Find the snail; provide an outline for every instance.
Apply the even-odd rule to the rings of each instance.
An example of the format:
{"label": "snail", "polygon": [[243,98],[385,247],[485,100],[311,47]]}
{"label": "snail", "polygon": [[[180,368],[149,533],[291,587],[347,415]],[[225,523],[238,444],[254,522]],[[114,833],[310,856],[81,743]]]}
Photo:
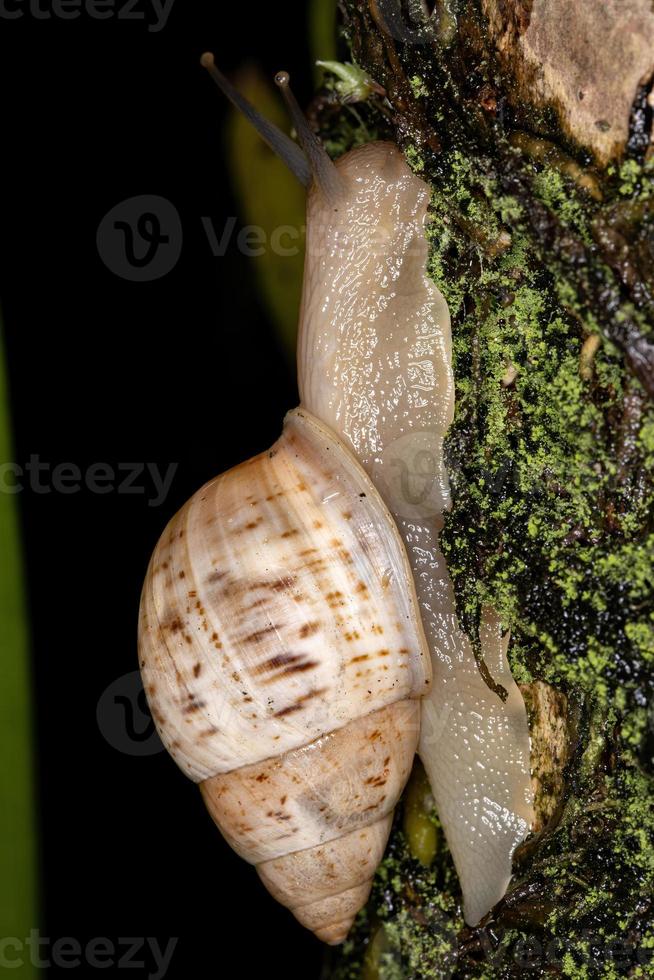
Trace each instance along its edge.
{"label": "snail", "polygon": [[509,670],[499,619],[488,611],[481,628],[484,674],[456,620],[453,590],[437,540],[450,497],[442,444],[453,415],[450,321],[446,301],[426,273],[428,185],[411,171],[400,149],[389,141],[367,144],[332,162],[296,104],[286,72],[276,76],[303,148],[258,115],[205,55],[201,63],[307,188],[307,252],[298,346],[300,407],[287,415],[281,437],[270,450],[209,482],[173,517],[154,551],[143,588],[139,621],[139,656],[145,691],[162,741],[182,770],[199,785],[206,806],[229,844],[256,868],[267,889],[324,942],[341,943],[367,897],[389,835],[393,812],[419,749],[462,884],[465,918],[473,925],[503,896],[510,877],[512,851],[527,833],[531,817],[528,730],[524,705]]}

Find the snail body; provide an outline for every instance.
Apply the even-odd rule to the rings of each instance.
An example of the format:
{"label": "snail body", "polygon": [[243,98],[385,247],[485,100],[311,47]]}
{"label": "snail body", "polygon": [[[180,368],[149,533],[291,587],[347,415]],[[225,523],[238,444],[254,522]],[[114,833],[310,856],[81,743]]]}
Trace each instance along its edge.
{"label": "snail body", "polygon": [[443,444],[455,414],[450,314],[445,299],[426,273],[428,245],[424,231],[430,192],[424,181],[411,172],[399,148],[389,143],[372,143],[338,160],[336,169],[349,186],[336,220],[324,221],[324,203],[315,189],[309,191],[304,299],[300,322],[298,374],[302,404],[336,431],[371,477],[394,518],[409,556],[433,668],[433,686],[424,701],[419,749],[462,886],[465,921],[474,926],[503,896],[510,880],[513,851],[526,836],[533,819],[529,732],[525,705],[507,661],[508,635],[503,637],[499,618],[486,608],[480,626],[481,665],[471,643],[458,624],[454,591],[438,538],[451,502]]}

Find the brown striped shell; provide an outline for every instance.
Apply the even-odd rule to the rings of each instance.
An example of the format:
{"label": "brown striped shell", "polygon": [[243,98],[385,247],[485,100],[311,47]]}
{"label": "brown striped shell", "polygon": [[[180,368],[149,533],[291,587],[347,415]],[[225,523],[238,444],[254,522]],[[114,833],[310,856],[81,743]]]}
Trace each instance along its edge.
{"label": "brown striped shell", "polygon": [[271,893],[322,939],[340,943],[366,899],[387,839],[394,808],[409,774],[419,734],[421,697],[430,690],[431,668],[407,556],[394,521],[362,466],[328,428],[304,411],[290,412],[281,437],[272,449],[210,482],[172,519],[155,550],[144,585],[139,628],[140,660],[145,688],[160,737],[182,770],[200,785],[208,809],[230,844],[256,868]]}

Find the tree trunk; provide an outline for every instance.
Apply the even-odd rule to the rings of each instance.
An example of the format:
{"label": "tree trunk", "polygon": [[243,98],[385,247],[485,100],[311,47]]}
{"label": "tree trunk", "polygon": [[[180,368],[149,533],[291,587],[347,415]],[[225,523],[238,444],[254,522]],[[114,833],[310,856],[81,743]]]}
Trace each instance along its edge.
{"label": "tree trunk", "polygon": [[654,855],[652,666],[654,657],[654,149],[652,141],[654,14],[653,0],[435,0],[376,0],[341,0],[344,30],[353,58],[377,84],[361,86],[359,105],[334,106],[327,93],[314,106],[320,129],[335,151],[375,137],[395,139],[433,190],[429,271],[448,301],[452,317],[458,410],[447,444],[454,502],[442,534],[462,624],[476,637],[481,605],[492,603],[512,630],[510,660],[530,713],[538,825],[516,855],[510,892],[477,929],[463,926],[458,883],[419,767],[415,770],[368,907],[344,948],[332,954],[324,976],[339,979],[549,976],[583,977],[654,976]]}

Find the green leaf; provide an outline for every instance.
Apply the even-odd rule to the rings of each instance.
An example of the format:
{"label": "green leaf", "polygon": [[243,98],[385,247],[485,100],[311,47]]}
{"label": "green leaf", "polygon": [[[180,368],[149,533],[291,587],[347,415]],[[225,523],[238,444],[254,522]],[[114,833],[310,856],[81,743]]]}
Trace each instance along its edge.
{"label": "green leaf", "polygon": [[[337,61],[337,49],[336,23],[337,13],[337,0],[312,0],[309,11],[309,21],[310,49],[314,63],[321,59],[325,61]],[[318,66],[315,73],[316,83],[321,81],[321,70]]]}
{"label": "green leaf", "polygon": [[[248,246],[262,253],[250,258],[266,307],[277,327],[279,335],[290,360],[294,365],[304,263],[306,194],[304,188],[262,140],[249,123],[235,110],[231,111],[227,131],[228,153],[230,175],[240,203],[241,216],[246,224],[257,230],[248,239]],[[234,83],[263,115],[287,132],[289,128],[288,118],[279,94],[256,67],[246,66],[240,72]]]}
{"label": "green leaf", "polygon": [[8,400],[2,343],[0,335],[0,753],[3,801],[0,811],[0,938],[16,938],[17,945],[6,944],[3,954],[7,963],[23,960],[22,965],[11,968],[12,977],[22,980],[36,976],[36,969],[30,963],[27,951],[19,947],[36,927],[36,834],[34,817],[32,724],[28,637],[19,533],[16,488],[12,483],[12,467],[1,464],[12,463],[12,456]]}

